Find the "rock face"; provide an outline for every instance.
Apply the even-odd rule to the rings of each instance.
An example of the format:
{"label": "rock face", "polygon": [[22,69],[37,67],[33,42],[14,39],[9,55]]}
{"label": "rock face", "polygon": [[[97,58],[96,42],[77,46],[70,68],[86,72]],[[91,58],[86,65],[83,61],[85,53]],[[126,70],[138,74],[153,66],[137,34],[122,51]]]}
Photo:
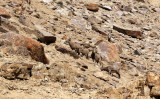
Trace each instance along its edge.
{"label": "rock face", "polygon": [[108,42],[102,42],[97,45],[98,47],[98,51],[100,54],[102,58],[102,60],[108,61],[111,62],[119,62],[120,60],[120,59],[116,45],[113,44]]}
{"label": "rock face", "polygon": [[46,64],[48,63],[48,61],[44,53],[44,49],[42,45],[36,41],[33,40],[29,38],[18,34],[12,33],[8,33],[0,35],[0,39],[7,40],[12,43],[13,46],[20,47],[20,46],[24,47],[29,51],[30,55],[32,58],[33,59],[37,61],[42,62]]}
{"label": "rock face", "polygon": [[14,64],[16,63],[12,64],[6,64],[2,65],[0,71],[2,72],[0,73],[1,75],[2,76],[7,79],[29,79],[32,75],[31,71],[33,66],[29,64],[24,64],[20,63]]}

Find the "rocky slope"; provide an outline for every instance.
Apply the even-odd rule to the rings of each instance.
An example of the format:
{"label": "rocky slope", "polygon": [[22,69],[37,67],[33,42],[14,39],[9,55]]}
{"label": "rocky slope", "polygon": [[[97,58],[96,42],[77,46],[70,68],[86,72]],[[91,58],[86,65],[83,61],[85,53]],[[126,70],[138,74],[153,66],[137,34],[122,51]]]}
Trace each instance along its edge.
{"label": "rocky slope", "polygon": [[79,0],[4,0],[0,0],[0,76],[0,98],[3,99],[159,99],[160,95],[160,33],[160,0]]}

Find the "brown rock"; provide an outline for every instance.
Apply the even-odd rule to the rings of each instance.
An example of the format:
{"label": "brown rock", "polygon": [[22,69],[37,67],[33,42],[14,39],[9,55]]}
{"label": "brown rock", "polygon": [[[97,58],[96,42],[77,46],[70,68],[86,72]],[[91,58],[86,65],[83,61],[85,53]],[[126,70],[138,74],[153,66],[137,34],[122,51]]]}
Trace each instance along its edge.
{"label": "brown rock", "polygon": [[99,8],[97,4],[88,4],[87,7],[88,10],[96,12],[100,9]]}
{"label": "brown rock", "polygon": [[145,2],[145,0],[137,0],[135,1],[141,2]]}
{"label": "brown rock", "polygon": [[27,48],[28,52],[29,50],[30,55],[32,58],[33,59],[37,61],[42,62],[46,64],[48,63],[48,61],[45,55],[43,46],[38,42],[24,36],[18,34],[12,33],[8,33],[0,35],[0,39],[4,39],[9,41],[11,42],[13,46],[21,46]]}
{"label": "brown rock", "polygon": [[128,22],[131,24],[136,24],[137,23],[135,19],[128,19]]}
{"label": "brown rock", "polygon": [[125,29],[114,25],[113,28],[115,30],[129,36],[136,38],[142,38],[143,36],[141,31],[137,30]]}
{"label": "brown rock", "polygon": [[1,75],[2,76],[7,79],[28,79],[32,76],[31,71],[33,66],[29,64],[25,64],[21,63],[22,64],[18,63],[15,63],[11,64],[6,64],[2,65],[0,71],[2,72],[0,73]]}
{"label": "brown rock", "polygon": [[123,9],[124,11],[131,12],[132,10],[131,6],[129,5],[130,6],[125,6]]}
{"label": "brown rock", "polygon": [[155,86],[160,85],[160,77],[154,73],[150,72],[152,73],[150,73],[147,75],[146,84],[149,86]]}
{"label": "brown rock", "polygon": [[152,88],[151,92],[151,96],[160,96],[160,86],[156,86]]}
{"label": "brown rock", "polygon": [[39,37],[38,38],[40,42],[48,44],[53,43],[55,43],[56,39],[56,37],[50,33],[44,30],[38,29],[39,35]]}
{"label": "brown rock", "polygon": [[0,16],[7,18],[10,18],[11,17],[9,13],[5,10],[1,8],[0,9]]}
{"label": "brown rock", "polygon": [[120,60],[120,59],[116,45],[115,45],[111,43],[102,41],[103,42],[101,42],[96,46],[98,46],[97,50],[98,48],[98,52],[101,56],[103,61],[104,60],[105,60],[109,62],[119,62]]}

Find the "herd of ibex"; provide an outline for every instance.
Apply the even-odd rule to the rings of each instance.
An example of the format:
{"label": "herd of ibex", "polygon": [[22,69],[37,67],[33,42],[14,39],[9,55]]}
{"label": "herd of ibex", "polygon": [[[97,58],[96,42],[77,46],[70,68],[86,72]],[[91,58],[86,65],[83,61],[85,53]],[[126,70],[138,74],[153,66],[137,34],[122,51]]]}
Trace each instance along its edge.
{"label": "herd of ibex", "polygon": [[87,59],[92,58],[92,60],[98,64],[98,63],[103,66],[101,68],[102,71],[106,71],[111,75],[113,74],[111,73],[115,73],[119,76],[117,77],[120,78],[120,72],[119,72],[121,68],[121,63],[115,63],[110,66],[104,67],[103,65],[105,64],[102,64],[102,58],[101,56],[97,51],[96,47],[92,46],[89,44],[81,44],[74,42],[70,39],[67,41],[71,49],[73,50],[79,55],[85,56]]}
{"label": "herd of ibex", "polygon": [[69,38],[68,43],[72,50],[76,50],[74,51],[78,53],[78,55],[86,56],[84,57],[88,58],[86,59],[93,58],[91,59],[97,63],[101,63],[99,64],[102,65],[101,62],[102,58],[101,57],[97,52],[97,49],[95,47],[91,46],[88,44],[81,44],[74,42],[70,39]]}

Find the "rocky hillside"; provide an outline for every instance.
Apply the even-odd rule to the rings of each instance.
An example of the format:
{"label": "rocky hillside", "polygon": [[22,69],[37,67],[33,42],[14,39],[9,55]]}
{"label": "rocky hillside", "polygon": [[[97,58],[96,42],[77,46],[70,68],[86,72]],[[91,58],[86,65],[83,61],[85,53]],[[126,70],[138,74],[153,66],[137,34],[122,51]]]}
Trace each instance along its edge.
{"label": "rocky hillside", "polygon": [[160,97],[160,0],[0,0],[0,99],[159,99]]}

